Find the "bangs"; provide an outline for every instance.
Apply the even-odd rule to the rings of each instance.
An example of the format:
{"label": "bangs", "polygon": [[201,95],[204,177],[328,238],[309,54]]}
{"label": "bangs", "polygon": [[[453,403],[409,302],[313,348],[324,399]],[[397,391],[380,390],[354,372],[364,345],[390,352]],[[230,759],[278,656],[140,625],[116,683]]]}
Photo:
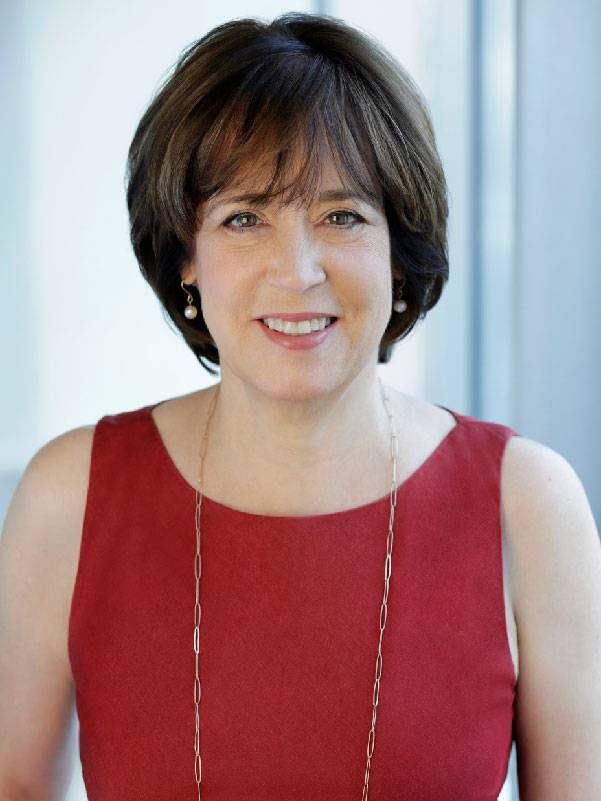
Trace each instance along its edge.
{"label": "bangs", "polygon": [[324,165],[331,159],[345,189],[378,208],[383,208],[383,196],[375,158],[365,128],[347,103],[342,82],[335,66],[317,54],[309,56],[302,54],[284,57],[276,53],[240,78],[240,86],[232,100],[224,104],[223,111],[216,116],[196,151],[192,191],[199,203],[227,190],[244,187],[257,205],[264,205],[277,198],[284,204],[301,202],[309,206],[319,190]]}

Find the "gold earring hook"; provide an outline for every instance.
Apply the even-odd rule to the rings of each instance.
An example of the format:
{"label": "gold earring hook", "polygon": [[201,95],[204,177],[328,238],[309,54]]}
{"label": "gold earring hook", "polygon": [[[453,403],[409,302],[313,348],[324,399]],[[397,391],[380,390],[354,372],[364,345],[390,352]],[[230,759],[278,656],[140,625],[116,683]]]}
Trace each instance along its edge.
{"label": "gold earring hook", "polygon": [[190,305],[193,301],[193,297],[187,289],[185,288],[183,279],[180,283],[182,289],[187,295],[187,300]]}

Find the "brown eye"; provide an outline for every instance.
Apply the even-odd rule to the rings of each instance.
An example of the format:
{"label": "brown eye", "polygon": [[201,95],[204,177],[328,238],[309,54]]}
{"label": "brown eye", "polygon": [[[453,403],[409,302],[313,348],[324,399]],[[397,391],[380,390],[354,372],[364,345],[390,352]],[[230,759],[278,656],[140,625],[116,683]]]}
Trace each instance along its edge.
{"label": "brown eye", "polygon": [[354,222],[343,224],[334,223],[333,227],[346,228],[352,228],[364,222],[364,218],[354,212],[349,211],[345,210],[338,210],[328,215],[328,219],[333,218],[346,218],[350,217],[354,218]]}
{"label": "brown eye", "polygon": [[258,220],[257,215],[251,212],[243,212],[234,214],[229,217],[223,222],[223,226],[232,230],[242,231],[242,230],[255,227],[255,225],[249,225],[245,224],[237,225],[231,225],[236,220],[242,220],[242,221],[250,219]]}

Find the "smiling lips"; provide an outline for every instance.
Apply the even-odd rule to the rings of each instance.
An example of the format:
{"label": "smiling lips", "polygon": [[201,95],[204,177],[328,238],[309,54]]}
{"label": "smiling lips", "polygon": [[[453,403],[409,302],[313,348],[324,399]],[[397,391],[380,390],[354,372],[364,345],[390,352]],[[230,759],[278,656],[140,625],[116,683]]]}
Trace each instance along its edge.
{"label": "smiling lips", "polygon": [[337,326],[337,319],[333,320],[330,324],[323,328],[306,333],[286,333],[271,329],[260,319],[257,321],[265,335],[274,343],[290,350],[302,350],[314,348],[318,346],[331,336],[332,332]]}

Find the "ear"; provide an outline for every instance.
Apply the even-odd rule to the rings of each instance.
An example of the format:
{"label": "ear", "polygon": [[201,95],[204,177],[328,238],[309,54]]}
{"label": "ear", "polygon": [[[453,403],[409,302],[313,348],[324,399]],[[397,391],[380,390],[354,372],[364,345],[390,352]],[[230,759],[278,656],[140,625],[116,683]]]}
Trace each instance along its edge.
{"label": "ear", "polygon": [[391,262],[391,266],[392,276],[394,280],[402,281],[405,276],[402,269],[400,265],[394,262]]}
{"label": "ear", "polygon": [[196,284],[196,273],[192,264],[190,263],[185,263],[183,267],[180,270],[180,279],[186,284]]}

